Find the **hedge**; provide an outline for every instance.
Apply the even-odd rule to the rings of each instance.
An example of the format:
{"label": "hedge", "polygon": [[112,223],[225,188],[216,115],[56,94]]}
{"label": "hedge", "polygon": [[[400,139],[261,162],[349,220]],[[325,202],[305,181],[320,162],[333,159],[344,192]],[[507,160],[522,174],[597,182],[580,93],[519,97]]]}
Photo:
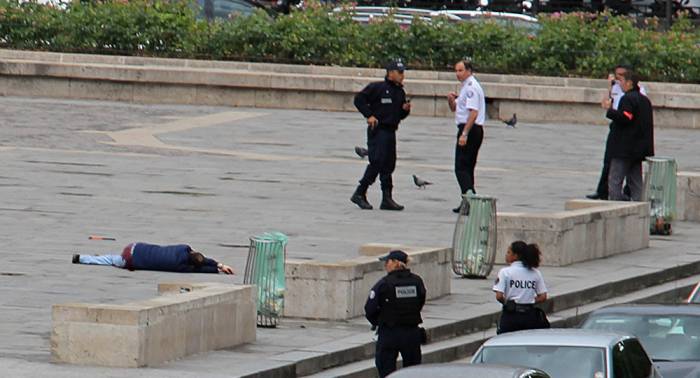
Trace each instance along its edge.
{"label": "hedge", "polygon": [[645,80],[700,83],[700,32],[694,29],[689,20],[681,16],[669,31],[661,31],[658,19],[647,19],[641,27],[634,19],[606,14],[569,13],[540,16],[541,29],[536,34],[490,21],[479,23],[452,23],[444,19],[428,23],[416,19],[410,27],[403,29],[387,18],[363,26],[353,21],[347,12],[334,13],[328,8],[313,3],[305,10],[272,17],[262,10],[250,16],[232,15],[231,19],[208,22],[198,18],[195,2],[151,0],[72,2],[59,7],[15,0],[0,0],[0,46],[7,48],[51,51],[255,61],[371,67],[380,66],[389,59],[400,57],[412,68],[444,70],[460,58],[469,57],[481,72],[564,76],[603,77],[618,62],[631,63]]}

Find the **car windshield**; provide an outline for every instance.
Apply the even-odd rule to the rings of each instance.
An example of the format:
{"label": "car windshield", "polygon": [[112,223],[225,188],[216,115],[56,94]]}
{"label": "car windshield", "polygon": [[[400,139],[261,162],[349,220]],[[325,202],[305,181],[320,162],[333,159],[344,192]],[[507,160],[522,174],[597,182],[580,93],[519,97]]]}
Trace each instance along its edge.
{"label": "car windshield", "polygon": [[587,377],[597,377],[606,376],[605,359],[605,349],[593,347],[553,346],[494,346],[483,348],[481,354],[475,358],[475,363],[488,363],[514,365],[541,369],[554,378]]}
{"label": "car windshield", "polygon": [[700,316],[684,315],[642,315],[620,314],[605,314],[591,317],[583,324],[582,328],[592,329],[609,330],[628,333],[638,337],[646,351],[653,360],[662,361],[700,360]]}

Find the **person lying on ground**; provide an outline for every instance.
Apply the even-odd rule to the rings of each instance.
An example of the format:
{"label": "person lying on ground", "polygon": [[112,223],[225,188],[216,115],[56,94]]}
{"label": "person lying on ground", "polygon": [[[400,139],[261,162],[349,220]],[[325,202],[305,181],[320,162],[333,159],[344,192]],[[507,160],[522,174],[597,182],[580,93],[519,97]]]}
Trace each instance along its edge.
{"label": "person lying on ground", "polygon": [[216,273],[235,274],[232,268],[205,256],[200,252],[194,250],[188,245],[184,244],[163,246],[139,242],[128,244],[120,254],[100,255],[88,255],[74,254],[71,261],[76,264],[109,265],[130,270],[148,270],[190,273]]}

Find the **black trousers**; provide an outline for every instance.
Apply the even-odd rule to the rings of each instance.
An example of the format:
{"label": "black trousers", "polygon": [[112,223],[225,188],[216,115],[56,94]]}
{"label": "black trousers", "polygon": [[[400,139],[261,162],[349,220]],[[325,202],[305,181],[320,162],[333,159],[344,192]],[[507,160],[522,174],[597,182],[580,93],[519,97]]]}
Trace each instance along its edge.
{"label": "black trousers", "polygon": [[396,363],[399,352],[403,360],[403,367],[406,367],[420,364],[422,359],[421,348],[422,332],[420,328],[416,326],[398,326],[394,327],[380,326],[378,330],[378,340],[376,344],[375,363],[380,377],[385,377],[396,370]]}
{"label": "black trousers", "polygon": [[[608,180],[610,169],[611,159],[606,154],[603,163],[601,174],[597,188],[596,193],[598,193],[601,198],[607,200],[609,197]],[[629,184],[625,183],[623,190],[624,195],[631,198],[631,190]]]}
{"label": "black trousers", "polygon": [[379,125],[373,129],[369,127],[367,129],[367,137],[369,165],[367,167],[363,176],[360,181],[361,190],[366,191],[369,186],[372,185],[378,176],[380,177],[381,187],[382,191],[387,191],[391,192],[393,188],[392,176],[396,163],[396,131],[388,127],[384,127]]}
{"label": "black trousers", "polygon": [[483,140],[483,127],[480,125],[473,125],[467,136],[467,144],[459,147],[458,140],[464,128],[464,124],[458,125],[457,142],[455,150],[455,174],[462,194],[470,190],[476,193],[474,185],[475,181],[474,174],[478,153]]}
{"label": "black trousers", "polygon": [[498,334],[523,330],[544,328],[541,320],[540,320],[538,312],[534,308],[525,312],[505,311],[504,309],[501,314],[498,326],[497,333]]}

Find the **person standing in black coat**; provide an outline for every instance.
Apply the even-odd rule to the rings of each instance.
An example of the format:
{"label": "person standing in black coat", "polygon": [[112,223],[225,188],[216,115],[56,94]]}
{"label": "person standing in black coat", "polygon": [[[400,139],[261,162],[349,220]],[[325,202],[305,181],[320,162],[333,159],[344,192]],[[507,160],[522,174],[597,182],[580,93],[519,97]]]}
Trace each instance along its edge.
{"label": "person standing in black coat", "polygon": [[[610,171],[608,179],[609,199],[618,201],[625,200],[641,201],[642,195],[642,161],[648,156],[654,156],[653,115],[653,109],[650,100],[639,92],[639,76],[628,71],[624,75],[621,85],[625,92],[617,109],[613,109],[611,100],[607,99],[602,102],[603,108],[607,109],[606,117],[612,120],[608,141],[609,155],[611,159]],[[626,196],[623,192],[623,180],[630,186],[630,197]]]}
{"label": "person standing in black coat", "polygon": [[396,162],[396,131],[401,121],[409,115],[411,106],[407,100],[403,87],[405,65],[400,61],[395,61],[386,66],[387,73],[384,81],[371,83],[355,96],[354,104],[358,110],[367,119],[367,139],[369,158],[369,164],[356,190],[350,200],[361,208],[368,210],[374,207],[367,201],[366,194],[368,189],[379,175],[383,194],[380,209],[387,210],[403,210],[404,206],[397,204],[392,197],[393,184],[392,177]]}
{"label": "person standing in black coat", "polygon": [[365,316],[372,325],[372,329],[377,329],[378,339],[376,344],[375,363],[380,377],[384,377],[396,370],[396,362],[399,352],[402,357],[404,367],[420,364],[422,360],[421,343],[425,342],[425,330],[419,327],[422,322],[421,311],[426,301],[426,289],[421,277],[411,272],[407,267],[408,257],[404,251],[394,250],[379,259],[384,262],[387,275],[381,279],[372,287],[365,305]]}

